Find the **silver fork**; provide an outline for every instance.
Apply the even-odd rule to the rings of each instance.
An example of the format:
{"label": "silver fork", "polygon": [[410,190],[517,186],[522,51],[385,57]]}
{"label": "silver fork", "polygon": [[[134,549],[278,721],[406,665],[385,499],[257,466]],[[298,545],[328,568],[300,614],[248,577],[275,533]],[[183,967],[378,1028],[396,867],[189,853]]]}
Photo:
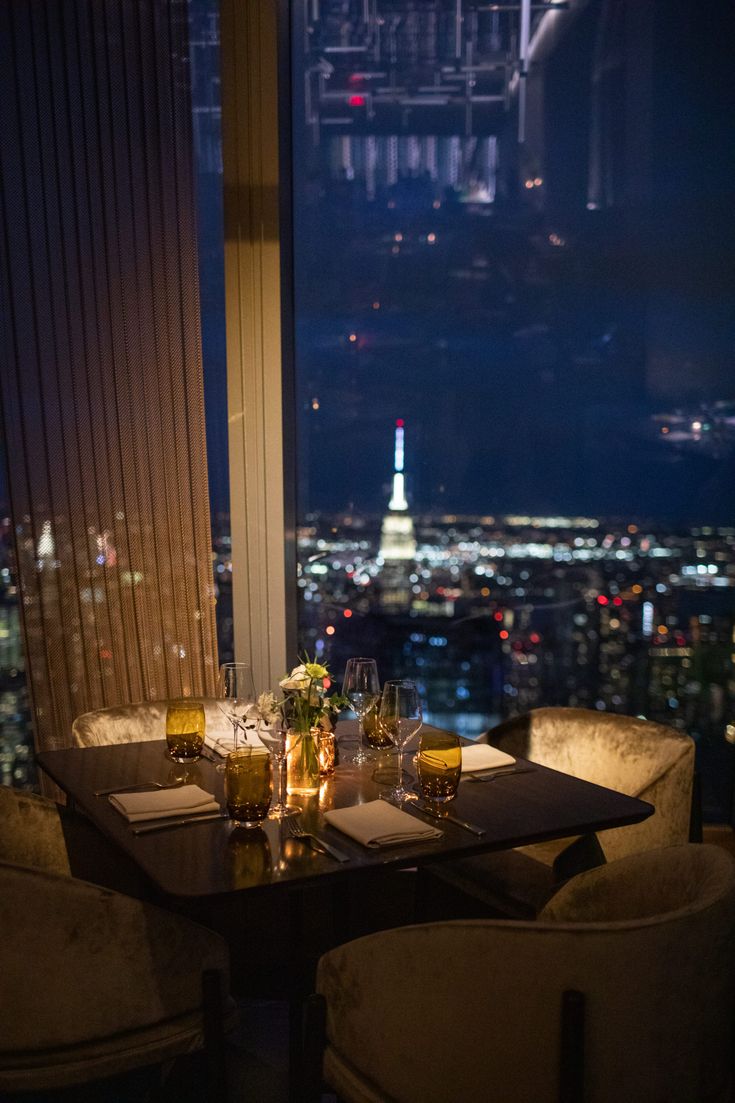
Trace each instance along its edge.
{"label": "silver fork", "polygon": [[185,784],[184,779],[169,783],[151,782],[143,783],[127,786],[116,786],[96,791],[94,792],[95,797],[105,796],[120,793],[130,793],[140,791],[173,789],[181,786]]}
{"label": "silver fork", "polygon": [[312,833],[306,831],[290,819],[287,826],[291,837],[308,842],[317,849],[330,855],[338,861],[343,862],[349,861],[350,857]]}

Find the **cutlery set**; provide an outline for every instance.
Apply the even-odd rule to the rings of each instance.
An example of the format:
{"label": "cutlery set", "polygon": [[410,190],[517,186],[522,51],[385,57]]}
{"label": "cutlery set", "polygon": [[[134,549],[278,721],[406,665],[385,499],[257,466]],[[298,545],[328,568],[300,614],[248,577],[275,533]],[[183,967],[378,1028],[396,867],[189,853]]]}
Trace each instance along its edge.
{"label": "cutlery set", "polygon": [[[226,814],[220,811],[204,814],[195,814],[136,825],[131,827],[132,834],[139,835],[160,831],[175,827],[206,822],[218,819],[227,819]],[[315,849],[332,857],[339,862],[350,861],[349,856],[320,837],[305,830],[291,820],[288,824],[290,837],[306,842]],[[164,783],[152,781],[126,786],[116,786],[95,791],[95,797],[109,796],[116,794],[175,789],[184,785],[183,781]]]}
{"label": "cutlery set", "polygon": [[[192,815],[162,822],[140,824],[132,827],[132,834],[137,835],[146,834],[169,828],[228,818],[223,812],[214,812],[202,815]],[[320,837],[303,829],[294,822],[288,822],[289,833],[292,838],[303,841],[320,852],[328,855],[340,862],[345,862],[351,860],[349,856]]]}
{"label": "cutlery set", "polygon": [[[401,810],[417,812],[437,820],[452,823],[478,836],[485,835],[485,829],[462,819],[448,809],[435,807],[425,800],[418,799],[399,803],[384,797]],[[134,835],[146,834],[170,828],[227,818],[223,812],[214,812],[202,815],[193,815],[134,826],[130,829]],[[316,850],[330,856],[340,862],[350,861],[350,857],[319,836],[307,831],[291,820],[287,825],[290,836],[306,843]],[[148,790],[164,790],[180,788],[185,782],[181,780],[169,783],[149,782],[126,786],[118,786],[95,791],[95,797],[109,796],[118,793],[142,792]],[[532,772],[535,767],[528,765],[515,765],[496,769],[489,772],[470,775],[466,780],[475,783],[491,782],[505,776]]]}

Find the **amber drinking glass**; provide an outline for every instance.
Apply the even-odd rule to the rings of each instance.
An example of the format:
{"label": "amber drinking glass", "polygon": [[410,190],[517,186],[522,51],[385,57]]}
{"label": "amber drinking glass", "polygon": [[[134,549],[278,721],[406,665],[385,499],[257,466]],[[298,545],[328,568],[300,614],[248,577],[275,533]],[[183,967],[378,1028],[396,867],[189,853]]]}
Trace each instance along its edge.
{"label": "amber drinking glass", "polygon": [[423,734],[420,741],[417,762],[418,780],[422,796],[430,802],[443,803],[451,800],[455,797],[461,776],[461,749],[458,736],[451,733],[438,733],[432,732]]}
{"label": "amber drinking glass", "polygon": [[249,828],[257,827],[267,817],[272,795],[272,771],[270,754],[263,748],[247,746],[232,752],[227,756],[225,767],[225,796],[228,813],[235,826]]}
{"label": "amber drinking glass", "polygon": [[319,761],[319,769],[320,777],[327,777],[334,774],[336,763],[336,740],[333,732],[322,732],[319,737],[318,747]]}
{"label": "amber drinking glass", "polygon": [[379,700],[365,715],[363,721],[364,732],[366,741],[371,748],[382,750],[386,750],[394,745],[390,735],[382,729],[379,721],[378,710]]}
{"label": "amber drinking glass", "polygon": [[168,703],[166,719],[166,738],[169,757],[176,762],[185,763],[197,760],[201,755],[205,734],[205,717],[203,703],[190,699],[182,699]]}

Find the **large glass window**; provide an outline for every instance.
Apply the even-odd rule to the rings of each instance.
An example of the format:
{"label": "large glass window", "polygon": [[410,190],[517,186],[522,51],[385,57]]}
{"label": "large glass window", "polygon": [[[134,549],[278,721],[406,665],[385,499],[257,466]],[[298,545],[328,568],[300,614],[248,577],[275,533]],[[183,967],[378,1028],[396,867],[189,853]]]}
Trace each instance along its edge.
{"label": "large glass window", "polygon": [[203,354],[208,463],[219,657],[221,662],[233,660],[233,633],[231,527],[230,523],[227,424],[227,389],[223,245],[224,237],[223,209],[219,0],[189,0],[190,50],[193,122],[194,160],[196,175],[202,348]]}
{"label": "large glass window", "polygon": [[324,0],[293,6],[293,97],[299,489],[299,628],[301,648],[328,658],[337,673],[351,654],[375,655],[384,678],[401,674],[419,680],[430,720],[474,736],[503,717],[543,705],[567,705],[646,716],[689,732],[697,740],[708,818],[728,816],[732,781],[735,595],[735,374],[733,370],[733,296],[726,269],[733,242],[733,115],[726,101],[732,16],[728,6],[632,0],[598,0],[589,4],[491,5],[462,0]]}
{"label": "large glass window", "polygon": [[3,442],[0,437],[0,784],[32,789],[36,783],[36,772],[32,757],[33,739],[27,686],[14,558],[13,531],[5,474],[5,460]]}

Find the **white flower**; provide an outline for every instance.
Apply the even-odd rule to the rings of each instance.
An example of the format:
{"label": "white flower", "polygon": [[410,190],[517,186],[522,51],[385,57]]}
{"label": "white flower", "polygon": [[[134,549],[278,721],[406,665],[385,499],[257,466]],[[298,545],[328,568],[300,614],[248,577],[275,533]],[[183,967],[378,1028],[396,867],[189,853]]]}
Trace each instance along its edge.
{"label": "white flower", "polygon": [[312,681],[303,664],[301,664],[292,670],[290,675],[280,681],[278,686],[286,691],[293,691],[302,693],[307,691]]}
{"label": "white flower", "polygon": [[256,709],[259,717],[264,723],[268,725],[272,724],[279,718],[280,712],[277,700],[274,694],[270,692],[264,692],[259,695],[257,699]]}

